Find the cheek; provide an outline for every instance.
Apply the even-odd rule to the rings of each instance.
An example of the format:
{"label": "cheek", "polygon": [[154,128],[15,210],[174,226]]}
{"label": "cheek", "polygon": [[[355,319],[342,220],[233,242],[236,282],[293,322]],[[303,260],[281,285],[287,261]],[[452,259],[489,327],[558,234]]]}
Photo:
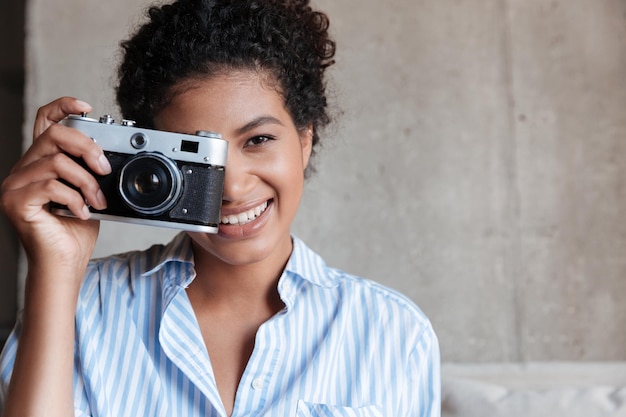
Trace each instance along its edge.
{"label": "cheek", "polygon": [[304,171],[306,167],[303,163],[302,154],[297,152],[292,154],[289,159],[285,163],[284,170],[285,174],[289,173],[285,180],[286,181],[290,182],[292,186],[301,187],[303,186],[304,178]]}
{"label": "cheek", "polygon": [[267,179],[274,183],[276,188],[287,188],[291,189],[303,186],[304,178],[304,171],[305,167],[303,163],[301,150],[295,146],[287,149],[280,153],[275,153],[271,158],[263,159],[263,165],[261,169]]}

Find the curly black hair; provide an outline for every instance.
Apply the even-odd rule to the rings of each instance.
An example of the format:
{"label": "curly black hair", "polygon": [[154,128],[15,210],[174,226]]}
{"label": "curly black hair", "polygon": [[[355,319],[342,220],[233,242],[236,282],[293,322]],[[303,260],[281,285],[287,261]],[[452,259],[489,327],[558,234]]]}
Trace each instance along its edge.
{"label": "curly black hair", "polygon": [[122,61],[118,69],[119,83],[116,89],[117,100],[124,118],[134,120],[139,126],[153,128],[155,118],[174,96],[181,82],[237,69],[251,69],[263,71],[271,75],[297,128],[301,129],[313,125],[313,149],[319,141],[318,129],[327,125],[330,121],[327,104],[324,74],[327,67],[334,63],[335,45],[328,32],[329,20],[325,13],[312,10],[308,0],[179,0],[174,3],[150,7],[147,13],[149,20],[138,29],[133,36],[122,42]]}

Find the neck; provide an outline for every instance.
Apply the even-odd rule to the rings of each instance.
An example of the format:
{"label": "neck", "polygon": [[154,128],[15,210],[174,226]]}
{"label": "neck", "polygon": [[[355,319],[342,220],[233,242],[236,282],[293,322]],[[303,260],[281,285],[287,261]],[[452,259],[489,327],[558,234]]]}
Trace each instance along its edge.
{"label": "neck", "polygon": [[254,263],[242,265],[233,265],[226,263],[204,251],[194,243],[194,253],[196,277],[187,291],[191,297],[206,307],[222,309],[235,309],[239,311],[256,311],[269,309],[269,315],[274,314],[284,306],[279,296],[277,288],[278,282],[291,253],[291,246],[282,251],[278,250],[267,259]]}

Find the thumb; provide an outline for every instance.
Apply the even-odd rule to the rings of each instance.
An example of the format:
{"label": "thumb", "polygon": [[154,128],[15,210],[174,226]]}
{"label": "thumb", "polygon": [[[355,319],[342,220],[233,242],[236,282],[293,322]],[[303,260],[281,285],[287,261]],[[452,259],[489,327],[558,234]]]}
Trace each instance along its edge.
{"label": "thumb", "polygon": [[58,122],[70,114],[79,114],[83,112],[89,112],[92,110],[92,106],[85,102],[71,97],[62,97],[51,102],[38,110],[33,130],[33,141],[38,137],[51,125]]}

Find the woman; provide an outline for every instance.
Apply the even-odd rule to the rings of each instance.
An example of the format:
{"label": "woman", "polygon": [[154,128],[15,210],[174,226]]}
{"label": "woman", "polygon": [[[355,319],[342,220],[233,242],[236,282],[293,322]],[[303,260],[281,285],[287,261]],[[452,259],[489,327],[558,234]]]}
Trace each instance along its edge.
{"label": "woman", "polygon": [[[335,45],[329,36],[327,15],[311,10],[307,0],[180,0],[174,4],[150,8],[149,21],[124,43],[117,98],[124,116],[145,127],[187,133],[203,130],[219,132],[229,143],[219,234],[181,233],[170,244],[89,262],[98,233],[98,223],[91,219],[87,204],[102,210],[107,204],[95,178],[65,154],[81,157],[95,174],[106,175],[112,170],[101,149],[81,132],[55,123],[67,115],[91,111],[90,105],[72,98],[61,98],[39,109],[35,124],[33,144],[3,183],[2,208],[16,228],[29,258],[24,312],[4,350],[1,363],[4,415],[183,416],[333,416],[439,416],[439,355],[436,337],[428,320],[407,298],[372,282],[333,269],[289,232],[303,189],[305,173],[320,137],[320,131],[328,122],[324,72],[333,61]],[[46,209],[51,201],[67,205],[77,218],[56,217]],[[79,193],[58,179],[80,188]]]}

